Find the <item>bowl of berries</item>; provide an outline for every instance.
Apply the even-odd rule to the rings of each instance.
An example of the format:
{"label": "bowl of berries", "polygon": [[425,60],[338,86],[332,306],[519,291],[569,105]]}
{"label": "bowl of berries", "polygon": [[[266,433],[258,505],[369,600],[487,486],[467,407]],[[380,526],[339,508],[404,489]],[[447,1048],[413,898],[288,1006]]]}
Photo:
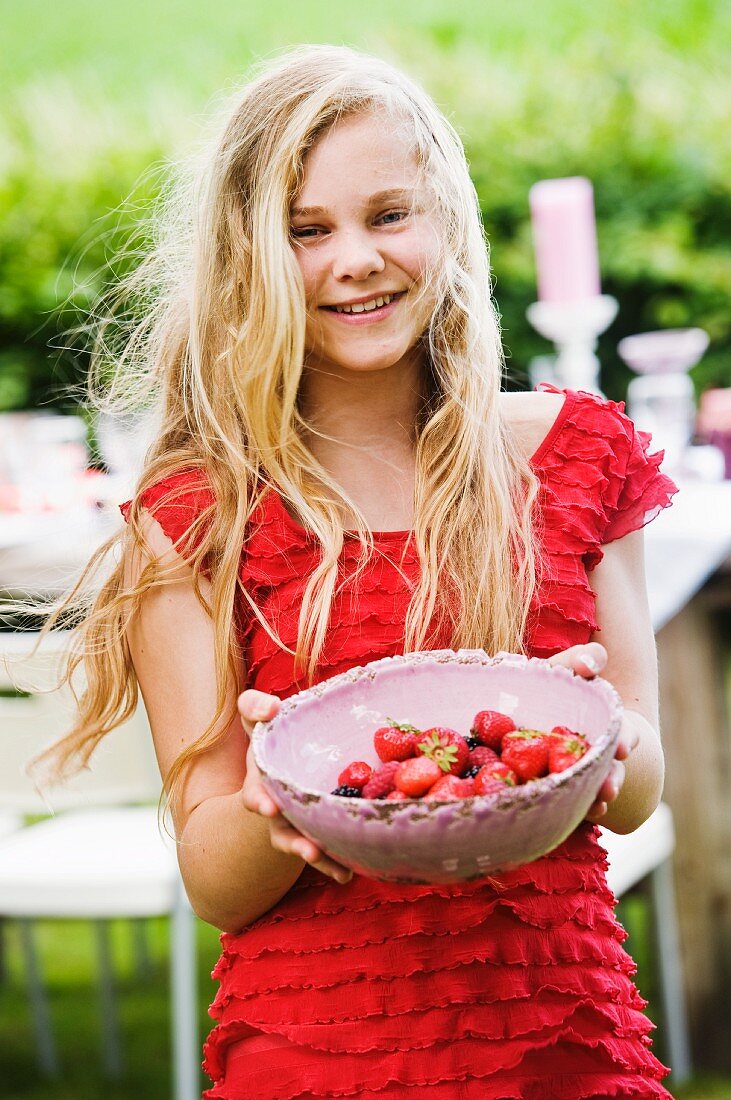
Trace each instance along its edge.
{"label": "bowl of berries", "polygon": [[255,727],[252,737],[254,756],[265,786],[289,822],[333,858],[361,874],[386,881],[425,884],[451,883],[487,877],[537,859],[559,845],[582,822],[610,768],[620,731],[623,704],[612,686],[600,678],[586,680],[546,660],[502,652],[492,657],[480,650],[441,650],[384,658],[336,676],[284,700],[276,717]]}

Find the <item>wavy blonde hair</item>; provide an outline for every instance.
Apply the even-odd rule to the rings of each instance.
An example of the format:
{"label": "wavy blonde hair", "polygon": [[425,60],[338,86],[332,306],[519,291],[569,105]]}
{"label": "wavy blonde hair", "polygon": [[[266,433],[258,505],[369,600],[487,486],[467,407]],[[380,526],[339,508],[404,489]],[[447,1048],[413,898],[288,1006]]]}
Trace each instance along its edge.
{"label": "wavy blonde hair", "polygon": [[[426,281],[437,305],[422,339],[427,364],[424,407],[416,426],[415,539],[422,571],[404,622],[404,652],[428,648],[433,622],[448,623],[454,647],[523,651],[528,610],[538,579],[533,510],[538,484],[527,458],[503,420],[499,400],[504,364],[479,205],[459,136],[424,91],[387,63],[345,48],[308,45],[269,63],[240,91],[201,167],[168,192],[157,220],[152,250],[119,291],[112,326],[101,326],[95,346],[92,390],[106,384],[105,408],[153,407],[160,427],[146,457],[126,527],[98,550],[72,594],[54,609],[46,630],[73,612],[79,619],[64,675],[70,685],[80,667],[85,673],[75,726],[47,755],[60,777],[86,764],[96,744],[135,710],[138,688],[125,631],[150,588],[171,582],[172,571],[153,558],[131,585],[125,584],[125,562],[135,546],[145,547],[141,493],[180,469],[198,471],[211,487],[216,505],[203,509],[181,550],[192,567],[194,588],[214,621],[218,709],[205,732],[178,759],[164,782],[171,799],[192,760],[220,738],[228,678],[234,666],[237,616],[245,605],[274,633],[237,577],[244,531],[265,486],[273,486],[320,542],[321,562],[306,581],[294,661],[312,679],[325,639],[343,542],[343,512],[356,516],[364,566],[373,540],[362,512],[305,445],[308,426],[298,404],[305,354],[306,310],[302,280],[290,236],[290,205],[301,184],[306,151],[340,119],[360,112],[385,111],[409,135],[441,239],[441,257]],[[211,579],[210,607],[200,592],[201,575]]]}

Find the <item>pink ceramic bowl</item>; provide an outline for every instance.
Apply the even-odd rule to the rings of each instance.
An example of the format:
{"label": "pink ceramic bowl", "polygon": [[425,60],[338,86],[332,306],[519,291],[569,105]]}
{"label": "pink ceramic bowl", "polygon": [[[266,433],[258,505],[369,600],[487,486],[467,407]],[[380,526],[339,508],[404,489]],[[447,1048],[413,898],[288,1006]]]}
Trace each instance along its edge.
{"label": "pink ceramic bowl", "polygon": [[[361,874],[388,881],[437,884],[481,878],[534,860],[560,844],[584,818],[610,768],[620,730],[623,706],[614,688],[602,679],[588,681],[544,660],[503,653],[491,658],[481,650],[442,650],[381,659],[332,678],[285,700],[275,719],[255,726],[252,749],[265,786],[289,821],[333,858]],[[559,723],[586,734],[592,748],[568,770],[503,792],[450,802],[368,800],[331,795],[344,765],[359,759],[378,766],[372,735],[387,717],[423,728],[444,724],[466,735],[476,711],[492,708],[511,715],[518,726],[548,730]]]}

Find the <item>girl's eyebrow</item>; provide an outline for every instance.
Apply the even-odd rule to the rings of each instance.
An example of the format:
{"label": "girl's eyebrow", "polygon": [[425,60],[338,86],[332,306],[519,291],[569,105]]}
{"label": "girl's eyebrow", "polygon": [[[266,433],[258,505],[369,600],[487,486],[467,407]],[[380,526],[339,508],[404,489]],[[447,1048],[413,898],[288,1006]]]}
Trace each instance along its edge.
{"label": "girl's eyebrow", "polygon": [[[397,200],[412,204],[414,200],[415,190],[408,188],[393,188],[379,191],[364,200],[364,205],[370,207]],[[292,206],[290,213],[292,217],[309,217],[327,214],[327,208],[322,206],[310,206],[304,207]]]}

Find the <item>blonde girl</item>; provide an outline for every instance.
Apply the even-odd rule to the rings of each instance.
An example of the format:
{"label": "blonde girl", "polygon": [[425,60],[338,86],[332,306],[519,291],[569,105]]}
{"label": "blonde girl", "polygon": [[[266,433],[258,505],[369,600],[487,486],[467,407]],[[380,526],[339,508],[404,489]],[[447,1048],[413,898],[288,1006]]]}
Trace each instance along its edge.
{"label": "blonde girl", "polygon": [[[296,49],[261,70],[239,93],[196,178],[172,194],[152,252],[126,287],[139,314],[117,356],[113,398],[141,392],[160,420],[133,499],[122,507],[128,525],[88,570],[113,559],[85,612],[67,674],[86,670],[77,724],[55,752],[61,770],[72,770],[144,696],[176,835],[182,874],[195,911],[223,932],[213,1030],[205,1048],[210,1100],[351,1096],[400,1099],[425,1086],[435,1098],[668,1097],[616,918],[595,822],[622,833],[636,828],[656,807],[662,788],[655,653],[644,582],[641,528],[675,491],[620,406],[582,391],[502,392],[503,359],[478,204],[459,137],[424,91],[391,66],[347,49],[322,46]],[[586,821],[551,855],[494,880],[449,887],[405,887],[353,876],[289,826],[266,795],[247,747],[253,723],[276,713],[281,698],[331,675],[390,653],[445,647],[517,651],[549,658],[588,678],[600,671],[617,687],[626,707],[617,759]]]}

